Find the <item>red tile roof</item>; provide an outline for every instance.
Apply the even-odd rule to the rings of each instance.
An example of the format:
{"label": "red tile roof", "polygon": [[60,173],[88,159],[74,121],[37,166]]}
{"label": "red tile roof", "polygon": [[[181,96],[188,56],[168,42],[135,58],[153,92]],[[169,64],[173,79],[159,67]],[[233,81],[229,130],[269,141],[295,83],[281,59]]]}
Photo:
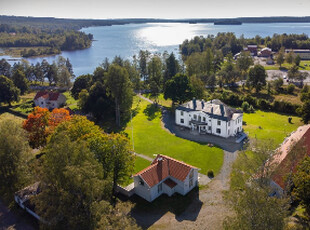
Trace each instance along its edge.
{"label": "red tile roof", "polygon": [[165,184],[171,188],[173,188],[178,184],[169,178],[163,182],[165,183]]}
{"label": "red tile roof", "polygon": [[57,101],[60,94],[61,93],[55,92],[39,91],[36,95],[34,99],[35,100],[41,97],[43,97],[45,99],[49,99],[51,101]]}
{"label": "red tile roof", "polygon": [[151,188],[157,184],[161,181],[170,176],[177,179],[181,181],[184,181],[192,168],[197,168],[195,167],[187,164],[183,162],[179,161],[167,156],[161,155],[158,154],[149,167],[148,167],[134,175],[136,176],[140,176]]}
{"label": "red tile roof", "polygon": [[[286,176],[291,172],[295,173],[296,172],[298,163],[302,160],[303,160],[306,155],[310,156],[310,125],[308,125],[308,126],[301,127],[306,129],[306,130],[304,134],[293,141],[292,142],[295,146],[290,146],[290,148],[282,151],[280,155],[284,155],[285,157],[280,159],[280,161],[274,172],[272,176],[273,181],[277,183],[282,189],[285,189],[285,184]],[[299,147],[296,146],[300,146],[303,147],[305,151],[298,151],[294,152],[295,149]]]}

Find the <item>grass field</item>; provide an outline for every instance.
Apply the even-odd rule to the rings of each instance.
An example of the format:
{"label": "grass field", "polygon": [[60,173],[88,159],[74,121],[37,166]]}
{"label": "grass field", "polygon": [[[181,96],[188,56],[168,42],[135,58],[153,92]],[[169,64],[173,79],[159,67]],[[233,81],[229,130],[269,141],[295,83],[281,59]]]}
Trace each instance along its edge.
{"label": "grass field", "polygon": [[264,112],[259,110],[254,113],[244,113],[243,121],[247,122],[243,127],[246,133],[248,133],[251,138],[256,138],[259,140],[268,140],[273,139],[275,145],[278,145],[282,143],[286,136],[288,136],[291,132],[296,130],[299,126],[303,125],[299,117],[292,116],[292,124],[288,123],[288,117],[290,116],[285,115],[281,115],[276,113],[270,112]]}
{"label": "grass field", "polygon": [[[139,104],[139,111],[132,121],[133,126],[134,150],[138,153],[153,157],[154,154],[164,154],[185,162],[201,169],[200,173],[206,174],[208,170],[213,170],[216,175],[219,171],[223,162],[223,150],[216,147],[208,147],[207,145],[198,143],[180,138],[173,135],[164,130],[161,126],[161,114],[159,110],[151,111],[150,106],[151,104],[135,96],[133,108],[136,108],[137,104]],[[132,143],[132,135],[131,122],[129,122],[125,131],[129,136]]]}
{"label": "grass field", "polygon": [[78,101],[74,99],[71,95],[70,91],[66,91],[68,92],[62,93],[65,95],[67,99],[67,100],[66,102],[68,107],[73,110],[76,109],[78,109],[77,102]]}
{"label": "grass field", "polygon": [[138,173],[139,172],[143,169],[147,167],[151,164],[151,162],[143,158],[136,156],[135,162],[134,173]]}
{"label": "grass field", "polygon": [[[310,71],[310,61],[301,61],[300,63],[299,70],[306,70]],[[280,69],[279,65],[275,64],[276,65],[270,65],[264,66],[265,70],[278,70]],[[284,63],[281,65],[281,69],[288,70],[292,65],[293,64]]]}
{"label": "grass field", "polygon": [[[163,95],[162,93],[158,96],[157,100],[160,105],[167,107],[171,107],[172,103],[173,102],[169,99],[165,100]],[[150,100],[155,100],[155,99],[153,96],[152,98],[150,94],[143,94],[143,96],[152,99]]]}

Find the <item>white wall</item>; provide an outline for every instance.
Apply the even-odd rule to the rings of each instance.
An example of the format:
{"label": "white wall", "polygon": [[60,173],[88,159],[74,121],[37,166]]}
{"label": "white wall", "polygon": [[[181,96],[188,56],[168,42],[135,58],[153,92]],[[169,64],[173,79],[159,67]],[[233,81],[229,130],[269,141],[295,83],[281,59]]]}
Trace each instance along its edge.
{"label": "white wall", "polygon": [[149,187],[144,181],[144,185],[142,185],[138,182],[143,181],[139,176],[135,176],[134,179],[134,192],[141,197],[150,202],[152,201],[151,198],[151,188],[149,188]]}

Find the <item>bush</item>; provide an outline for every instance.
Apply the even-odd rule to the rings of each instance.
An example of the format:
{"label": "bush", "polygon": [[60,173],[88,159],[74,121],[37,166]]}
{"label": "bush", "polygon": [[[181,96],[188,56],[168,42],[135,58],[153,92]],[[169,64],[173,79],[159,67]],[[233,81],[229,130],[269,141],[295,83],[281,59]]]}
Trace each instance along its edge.
{"label": "bush", "polygon": [[256,98],[249,95],[247,95],[243,100],[247,102],[251,105],[255,107],[257,106],[257,99]]}
{"label": "bush", "polygon": [[295,89],[295,85],[291,84],[290,84],[287,89],[287,91],[289,94],[293,94],[293,93]]}
{"label": "bush", "polygon": [[213,170],[209,170],[207,173],[207,176],[210,178],[214,178],[214,174]]}
{"label": "bush", "polygon": [[289,114],[297,114],[296,110],[299,108],[299,105],[293,104],[289,102],[283,101],[282,100],[280,101],[275,100],[272,106],[272,110],[275,112],[279,112]]}
{"label": "bush", "polygon": [[258,107],[263,110],[270,110],[271,106],[270,102],[266,101],[268,100],[263,99],[259,99],[258,102]]}
{"label": "bush", "polygon": [[250,104],[249,111],[250,113],[254,113],[255,111],[254,107],[251,105]]}
{"label": "bush", "polygon": [[244,101],[241,106],[241,107],[244,112],[248,112],[250,106],[248,102],[246,101]]}

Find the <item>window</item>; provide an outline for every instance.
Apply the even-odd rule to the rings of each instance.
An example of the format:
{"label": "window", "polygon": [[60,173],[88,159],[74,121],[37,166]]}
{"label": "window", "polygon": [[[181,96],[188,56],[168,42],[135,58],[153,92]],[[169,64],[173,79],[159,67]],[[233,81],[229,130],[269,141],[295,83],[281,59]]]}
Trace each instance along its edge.
{"label": "window", "polygon": [[230,126],[230,120],[228,123],[228,126]]}
{"label": "window", "polygon": [[208,126],[208,130],[211,130],[211,126]]}
{"label": "window", "polygon": [[181,110],[181,116],[185,115],[184,114],[183,110],[182,112]]}
{"label": "window", "polygon": [[184,124],[182,123],[184,123],[184,119],[180,119],[180,123]]}
{"label": "window", "polygon": [[194,120],[198,119],[197,118],[197,115],[194,115]]}
{"label": "window", "polygon": [[140,185],[144,186],[144,182],[143,181],[139,181],[139,185]]}
{"label": "window", "polygon": [[43,102],[40,103],[43,105]]}
{"label": "window", "polygon": [[230,135],[230,130],[228,130],[228,135]]}
{"label": "window", "polygon": [[206,122],[206,118],[204,116],[203,118],[203,122]]}
{"label": "window", "polygon": [[158,192],[159,194],[162,190],[162,184],[161,182],[158,186]]}
{"label": "window", "polygon": [[221,125],[221,121],[219,119],[217,122],[217,125]]}
{"label": "window", "polygon": [[192,177],[189,181],[189,187],[192,187],[193,185],[193,179]]}
{"label": "window", "polygon": [[221,129],[217,128],[216,131],[217,134],[221,134]]}

